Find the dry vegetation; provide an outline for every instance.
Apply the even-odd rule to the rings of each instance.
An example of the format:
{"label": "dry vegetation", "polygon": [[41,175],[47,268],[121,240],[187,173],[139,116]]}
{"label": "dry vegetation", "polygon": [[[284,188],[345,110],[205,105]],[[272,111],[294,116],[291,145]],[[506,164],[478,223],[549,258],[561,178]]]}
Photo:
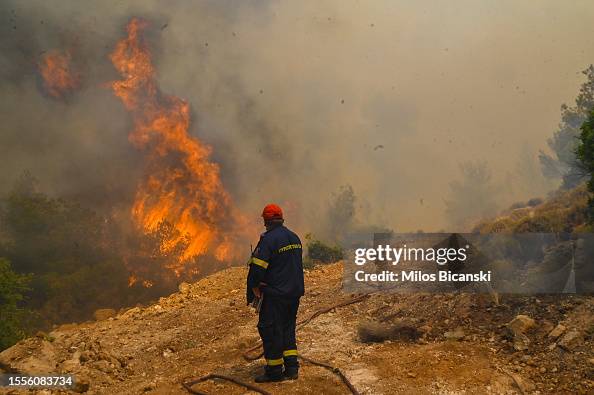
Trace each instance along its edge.
{"label": "dry vegetation", "polygon": [[588,204],[589,193],[585,185],[583,184],[571,190],[561,190],[554,192],[549,199],[533,206],[526,205],[515,205],[496,218],[483,221],[476,226],[472,231],[482,233],[518,233],[541,232],[581,232],[589,230],[586,220],[586,208]]}

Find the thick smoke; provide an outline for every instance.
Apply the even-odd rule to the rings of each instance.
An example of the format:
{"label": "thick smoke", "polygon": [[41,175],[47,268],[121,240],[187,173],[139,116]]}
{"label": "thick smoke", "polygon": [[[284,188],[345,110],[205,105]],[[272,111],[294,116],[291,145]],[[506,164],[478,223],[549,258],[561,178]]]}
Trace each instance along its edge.
{"label": "thick smoke", "polygon": [[[281,1],[131,1],[127,2],[15,1],[0,4],[0,114],[2,118],[0,184],[5,191],[25,168],[39,179],[43,191],[80,200],[100,210],[126,213],[143,169],[143,156],[127,141],[132,119],[104,83],[118,78],[108,58],[130,17],[145,17],[151,24],[149,37],[162,91],[187,99],[192,107],[192,134],[213,147],[213,160],[220,164],[224,183],[240,209],[255,219],[263,205],[273,200],[287,207],[288,223],[301,231],[332,229],[326,222],[331,196],[345,184],[354,187],[360,223],[387,226],[400,231],[433,230],[446,228],[445,201],[451,181],[460,178],[459,164],[468,161],[487,161],[502,203],[543,194],[553,185],[534,181],[534,171],[518,171],[518,163],[536,163],[536,154],[557,126],[560,103],[571,102],[581,81],[579,72],[592,62],[593,3],[542,1],[536,9],[530,1],[475,2],[343,1],[309,2]],[[68,50],[81,77],[80,89],[60,100],[45,93],[36,67],[42,54],[51,50]]]}

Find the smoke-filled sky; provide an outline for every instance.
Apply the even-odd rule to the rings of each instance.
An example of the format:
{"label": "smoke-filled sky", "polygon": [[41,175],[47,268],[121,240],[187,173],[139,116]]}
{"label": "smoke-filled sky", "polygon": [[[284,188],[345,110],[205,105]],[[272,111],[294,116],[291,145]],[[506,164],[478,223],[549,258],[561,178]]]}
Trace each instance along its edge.
{"label": "smoke-filled sky", "polygon": [[[486,159],[495,179],[504,189],[501,198],[505,203],[545,193],[552,186],[529,172],[518,174],[518,163],[532,163],[537,170],[536,155],[558,126],[560,104],[572,103],[584,78],[580,72],[594,61],[594,4],[590,1],[372,1],[96,1],[14,1],[0,3],[0,153],[2,160],[0,187],[4,192],[24,169],[38,177],[42,190],[56,195],[73,196],[102,208],[129,205],[143,169],[143,156],[127,141],[132,119],[105,83],[119,78],[108,58],[131,16],[145,17],[152,25],[148,35],[162,91],[186,99],[192,107],[192,134],[213,147],[212,159],[220,165],[223,181],[237,205],[250,217],[256,217],[264,204],[274,200],[289,208],[287,222],[302,231],[318,230],[332,194],[345,184],[353,185],[358,201],[359,221],[391,227],[398,231],[435,230],[447,227],[444,210],[450,182],[460,176],[459,163]],[[36,65],[44,52],[54,50],[68,50],[81,77],[81,89],[60,101],[45,94]]]}

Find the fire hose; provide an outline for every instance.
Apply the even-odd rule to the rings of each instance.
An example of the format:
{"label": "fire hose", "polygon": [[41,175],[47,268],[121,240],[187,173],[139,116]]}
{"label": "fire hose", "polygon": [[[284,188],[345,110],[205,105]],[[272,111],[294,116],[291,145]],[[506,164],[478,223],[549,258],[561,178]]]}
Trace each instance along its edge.
{"label": "fire hose", "polygon": [[[198,383],[214,379],[222,379],[244,387],[263,395],[271,395],[271,393],[260,387],[242,381],[233,377],[219,374],[211,373],[194,380],[186,382],[182,382],[183,387],[190,393],[200,395],[206,395],[208,394],[193,389],[192,386]],[[296,332],[312,320],[320,315],[327,313],[337,308],[347,306],[362,301],[371,294],[364,294],[353,298],[316,311],[308,317],[297,323]],[[299,356],[300,359],[311,364],[325,368],[336,374],[349,389],[353,395],[358,395],[360,394],[340,369],[331,365],[300,355]],[[257,350],[263,345],[260,340],[256,345],[248,349],[242,354],[243,358],[249,361],[257,360],[263,356],[263,351],[256,356],[250,355],[250,353]]]}
{"label": "fire hose", "polygon": [[255,392],[259,393],[263,395],[272,395],[271,393],[257,386],[250,384],[229,376],[219,374],[211,373],[197,379],[187,382],[182,382],[183,387],[190,393],[200,395],[208,395],[207,393],[195,390],[191,387],[198,383],[213,379],[219,379],[226,380],[233,383],[247,388]]}

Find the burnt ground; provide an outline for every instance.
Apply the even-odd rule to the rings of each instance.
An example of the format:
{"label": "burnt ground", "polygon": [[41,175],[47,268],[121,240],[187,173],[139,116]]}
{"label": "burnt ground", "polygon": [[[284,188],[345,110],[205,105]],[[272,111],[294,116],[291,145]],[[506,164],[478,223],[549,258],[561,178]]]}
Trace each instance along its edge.
{"label": "burnt ground", "polygon": [[[543,295],[536,297],[501,296],[498,305],[487,295],[453,294],[376,294],[356,304],[337,309],[314,319],[298,333],[300,354],[340,367],[362,394],[435,394],[594,393],[594,297]],[[61,372],[73,373],[81,385],[77,390],[93,394],[176,394],[185,392],[180,384],[183,380],[214,372],[231,375],[248,382],[261,370],[263,361],[246,362],[240,354],[258,340],[255,314],[245,303],[244,281],[246,268],[229,268],[195,283],[180,285],[180,291],[149,306],[133,308],[101,321],[61,326],[50,333],[24,340],[0,354],[0,367],[22,373]],[[306,273],[306,293],[300,308],[300,320],[316,311],[352,297],[341,291],[342,264],[319,267]],[[304,363],[298,381],[261,385],[274,394],[344,394],[349,392],[336,376],[327,370]],[[394,338],[379,342],[362,342],[358,330],[363,321],[390,328],[404,321],[418,329],[420,337],[414,339]],[[517,351],[514,335],[507,326],[519,313],[535,321],[523,334],[525,349]],[[195,385],[198,390],[215,394],[245,394],[244,389],[222,381],[211,381]],[[560,322],[565,328],[558,337],[550,334]],[[31,393],[36,391],[14,391],[0,390],[0,393]],[[47,389],[36,393],[51,393]]]}

